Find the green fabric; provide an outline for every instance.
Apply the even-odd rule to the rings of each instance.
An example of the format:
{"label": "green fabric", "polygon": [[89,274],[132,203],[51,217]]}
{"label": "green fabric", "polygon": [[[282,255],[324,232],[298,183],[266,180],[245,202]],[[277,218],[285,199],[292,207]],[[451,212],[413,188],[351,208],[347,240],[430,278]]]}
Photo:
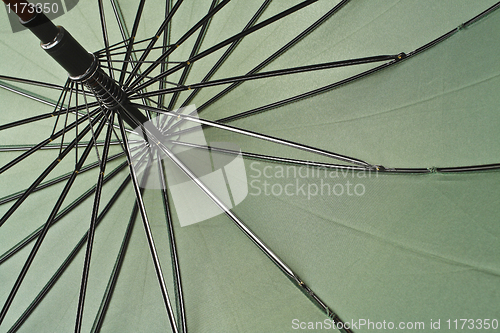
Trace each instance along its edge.
{"label": "green fabric", "polygon": [[[246,179],[237,179],[240,187],[248,186],[248,196],[231,210],[346,322],[425,323],[411,332],[430,332],[432,323],[440,320],[441,330],[455,332],[453,320],[462,318],[500,320],[500,252],[499,197],[500,175],[498,171],[455,173],[401,174],[354,172],[292,165],[244,157]],[[389,168],[436,168],[499,163],[499,46],[500,14],[498,10],[428,50],[392,66],[326,92],[228,123],[234,126],[346,155]],[[182,228],[169,191],[180,264],[189,332],[318,332],[335,330],[317,326],[328,318],[223,214]],[[378,55],[408,53],[445,34],[495,4],[493,0],[390,1],[354,0],[261,71]],[[137,216],[117,282],[101,332],[170,332],[170,328],[141,218]],[[220,100],[203,108],[198,117],[216,120],[317,89],[379,66],[380,62],[244,82]],[[0,329],[0,333],[8,331],[88,230],[94,198],[93,194],[50,229]],[[136,196],[130,182],[96,230],[85,307],[82,332],[91,331],[127,228]],[[321,0],[244,38],[211,80],[246,74],[329,11],[337,2]],[[83,248],[18,332],[71,332],[74,328],[85,252]],[[28,31],[12,34],[6,15],[0,22],[1,74],[65,85],[67,74],[38,47],[38,40]],[[66,182],[61,182],[31,195],[0,229],[0,257],[46,221]],[[170,248],[161,190],[145,189],[145,205],[172,305],[177,312]],[[200,48],[200,52],[240,32],[264,1],[233,0],[214,16]],[[231,142],[246,152],[313,161],[346,164],[334,159],[218,129],[203,128],[207,142]],[[97,4],[82,0],[71,11],[55,20],[91,52],[104,48]],[[59,154],[59,149],[41,150],[0,175],[0,199],[27,189]],[[53,111],[53,107],[0,88],[0,125]],[[54,127],[54,117],[0,132],[0,148],[37,143],[49,137]],[[173,17],[170,43],[174,43],[209,11],[212,1],[185,1]],[[3,306],[34,242],[0,265],[0,302]],[[153,37],[164,17],[164,1],[147,1],[135,41]],[[100,170],[96,168],[78,175],[61,208],[67,207],[95,185]],[[228,47],[224,48],[192,64],[186,84],[199,83]],[[1,84],[39,96],[49,103],[57,103],[59,91],[0,80]],[[103,187],[100,212],[129,173],[128,165]],[[73,173],[76,155],[73,150],[43,181]],[[111,4],[104,3],[111,44],[122,40]],[[174,62],[188,59],[197,38],[197,31],[167,59]],[[257,21],[262,22],[301,1],[273,1]],[[120,0],[119,6],[130,33],[139,4]],[[200,107],[228,85],[204,88],[191,103]],[[21,152],[0,152],[0,167],[19,156]],[[106,175],[127,160],[123,157],[107,164]],[[353,332],[391,331],[358,325]],[[181,92],[174,108],[180,107],[191,91]],[[0,205],[0,217],[12,207],[13,201]],[[93,148],[85,165],[99,160]],[[182,70],[165,78],[177,83]],[[147,60],[156,60],[162,50],[153,50]],[[74,139],[75,130],[65,135],[65,144]],[[122,152],[119,145],[112,146],[110,155]],[[59,119],[56,130],[64,128],[64,116]],[[202,205],[191,198],[193,211]],[[105,129],[97,139],[105,140]],[[92,140],[89,133],[82,141]]]}

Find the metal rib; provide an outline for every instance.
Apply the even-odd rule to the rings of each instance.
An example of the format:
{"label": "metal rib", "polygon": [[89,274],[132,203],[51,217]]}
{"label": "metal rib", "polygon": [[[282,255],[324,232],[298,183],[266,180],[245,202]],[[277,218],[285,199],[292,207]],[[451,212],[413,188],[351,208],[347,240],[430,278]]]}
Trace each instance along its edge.
{"label": "metal rib", "polygon": [[[163,61],[179,46],[183,43],[197,30],[207,21],[212,17],[226,5],[228,4],[230,0],[224,0],[212,10],[199,21],[185,33],[175,42],[175,46],[170,47],[168,51],[164,53],[157,59],[157,63],[149,66],[142,74],[147,75],[150,73]],[[131,91],[136,85],[140,83],[142,79],[140,78],[135,79],[131,84],[130,82],[133,77],[129,77],[129,81],[128,79],[126,83]],[[139,91],[143,89],[156,81],[156,79],[148,84],[144,84],[134,89],[135,91]],[[140,60],[145,60],[142,56]],[[137,69],[139,68],[140,64],[138,64]],[[160,30],[163,30],[162,26]],[[173,8],[172,12],[175,10]],[[168,75],[163,76],[162,78]]]}
{"label": "metal rib", "polygon": [[293,159],[275,156],[259,154],[241,151],[234,150],[211,146],[201,145],[185,142],[174,140],[168,140],[168,142],[177,145],[213,151],[233,155],[239,155],[253,159],[288,164],[292,164],[323,168],[328,169],[338,169],[360,171],[373,170],[371,169],[360,166],[343,165],[319,162]]}
{"label": "metal rib", "polygon": [[[71,176],[71,172],[43,183],[36,187],[33,192],[36,192],[44,189],[59,183],[67,179]],[[22,196],[26,189],[1,198],[0,199],[0,205],[10,202],[17,199]],[[82,168],[79,172],[81,174],[91,170],[99,166],[99,162],[94,162]],[[108,162],[112,161],[120,157],[124,156],[124,153],[120,153],[112,156],[107,159]]]}
{"label": "metal rib", "polygon": [[[67,148],[63,150],[62,154],[51,163],[32,184],[14,204],[7,211],[0,219],[0,228],[7,220],[17,209],[24,201],[40,184],[48,175],[71,150],[77,142],[83,138],[83,136],[87,134],[90,129],[89,125],[81,132],[79,137],[75,138],[71,144]],[[96,119],[96,121],[101,118],[99,115]]]}
{"label": "metal rib", "polygon": [[[135,201],[133,207],[126,230],[111,273],[99,308],[96,315],[93,325],[91,329],[90,333],[100,332],[102,326],[114,291],[128,246],[138,213],[138,206],[137,201]],[[143,191],[148,178],[148,172],[145,172],[141,181],[141,191]],[[144,155],[138,163],[140,166],[145,160]],[[150,156],[148,153],[147,155],[150,160]],[[130,181],[130,174],[128,178]]]}
{"label": "metal rib", "polygon": [[[231,77],[209,81],[191,84],[187,86],[181,86],[174,88],[170,88],[162,89],[141,94],[134,95],[131,99],[136,99],[170,93],[177,94],[182,91],[197,89],[238,82],[239,83],[258,79],[262,79],[274,77],[308,72],[336,68],[385,61],[391,61],[397,59],[398,55],[383,55],[381,56],[377,56],[353,59],[303,66],[289,68],[271,71]],[[167,109],[173,109],[173,105],[169,105]]]}
{"label": "metal rib", "polygon": [[0,88],[2,88],[12,92],[36,101],[50,106],[54,107],[57,105],[52,102],[41,98],[36,96],[8,86],[1,83],[0,84]]}
{"label": "metal rib", "polygon": [[[63,134],[61,138],[60,148],[59,149],[59,154],[62,151],[64,142],[65,135],[67,131],[66,128],[67,128],[69,112],[67,111],[65,115],[65,119],[63,129]],[[68,111],[71,105],[71,101],[75,85],[74,82],[71,82],[69,93],[69,98],[67,106],[67,109]],[[90,110],[87,109],[88,113]],[[65,105],[61,105],[62,107]],[[54,134],[53,132],[52,135]]]}
{"label": "metal rib", "polygon": [[[44,226],[42,225],[10,249],[0,256],[0,265],[2,264],[38,237]],[[52,222],[51,226],[60,221],[61,219],[72,211],[92,195],[97,187],[93,186],[84,193],[77,199],[63,209],[57,215]],[[104,182],[106,183],[121,172],[128,164],[127,162],[123,163],[106,176]]]}
{"label": "metal rib", "polygon": [[[17,320],[11,328],[6,333],[13,333],[18,331],[19,329],[32,313],[66,270],[77,255],[85,243],[87,239],[89,231],[87,231],[56,271],[28,307]],[[98,226],[122,193],[130,181],[130,177],[128,175],[127,177],[113,195],[112,197],[99,215],[96,224]]]}
{"label": "metal rib", "polygon": [[[141,61],[144,61],[147,57],[154,46],[156,42],[164,31],[166,26],[170,23],[173,16],[180,6],[184,0],[177,0],[177,2],[164,20],[162,24],[159,28],[155,36],[151,40],[146,49],[139,59],[139,63],[132,69],[132,73],[125,82],[124,86],[129,86],[132,79],[134,75],[138,73],[141,65]],[[149,72],[144,74],[146,75],[150,73]]]}
{"label": "metal rib", "polygon": [[[235,41],[243,38],[248,35],[265,27],[270,24],[275,22],[319,0],[307,0],[278,14],[246,30],[215,45],[200,53],[186,62],[174,67],[167,71],[156,76],[154,81],[149,81],[135,88],[136,92],[152,84],[156,81],[187,66],[196,61],[201,59],[218,50],[230,44]],[[138,83],[138,79],[129,87],[132,88]],[[150,74],[146,70],[144,74]],[[155,68],[150,65],[151,70]]]}
{"label": "metal rib", "polygon": [[[48,218],[29,255],[4,304],[0,313],[0,324],[2,323],[24,279],[46,235],[63,202],[72,186],[78,173],[76,171],[68,181],[56,202]],[[89,145],[85,150],[80,160],[79,167],[82,166],[91,150],[92,145]],[[64,156],[61,156],[59,160],[54,161],[51,165],[57,165]],[[99,132],[104,126],[104,121],[103,120],[98,128]],[[5,214],[0,223],[5,222],[6,216],[10,216],[9,214]],[[37,181],[44,178],[46,174],[42,174]],[[66,154],[70,151],[64,151]],[[76,138],[76,140],[81,138]]]}
{"label": "metal rib", "polygon": [[103,40],[104,42],[106,55],[110,69],[109,68],[109,73],[111,78],[114,79],[114,73],[111,69],[111,63],[109,62],[111,58],[109,50],[109,43],[107,26],[105,16],[103,5],[103,1],[102,0],[98,0],[98,4],[100,20],[102,33],[103,35]]}
{"label": "metal rib", "polygon": [[166,178],[164,172],[164,164],[162,159],[158,159],[158,166],[159,178],[162,190],[162,197],[164,208],[170,247],[174,277],[175,290],[178,314],[179,330],[182,333],[187,333],[187,325],[182,284],[179,260],[177,250],[175,235],[171,213],[171,208],[168,196]]}
{"label": "metal rib", "polygon": [[171,325],[172,331],[175,333],[179,333],[174,314],[166,286],[157,252],[146,211],[142,195],[136,174],[134,166],[133,166],[123,122],[120,115],[118,115],[119,124],[122,138],[125,147],[125,151],[129,164],[130,174],[136,196],[136,198],[143,223],[155,270],[160,287],[167,314]]}
{"label": "metal rib", "polygon": [[[213,17],[212,15],[208,20],[204,22],[199,32],[196,40],[190,53],[189,58],[191,58],[198,54],[200,48],[209,26]],[[187,65],[182,72],[180,78],[178,82],[179,85],[184,85],[192,67]],[[179,96],[179,92],[172,94],[169,104],[167,108],[172,110]],[[213,10],[218,2],[218,0],[213,0],[211,5],[209,8],[209,14]]]}
{"label": "metal rib", "polygon": [[[206,75],[201,82],[205,82],[209,80],[218,70],[231,54],[241,41],[240,39],[233,42]],[[258,10],[243,29],[242,32],[247,30],[254,25],[268,7],[272,0],[265,0]],[[192,93],[188,96],[184,102],[182,103],[181,108],[187,106],[194,98],[198,94],[200,90],[195,88]],[[164,70],[160,71],[164,73]]]}
{"label": "metal rib", "polygon": [[[85,107],[86,105],[87,113],[87,118],[89,122],[91,132],[92,136],[94,142],[97,142],[97,137],[94,131],[90,116],[90,111],[87,100],[85,95],[84,94]],[[97,158],[100,163],[101,161],[98,148],[96,144],[95,146],[95,149]],[[82,83],[81,82],[82,90],[84,89],[84,84]],[[104,110],[106,109],[101,105],[101,109]],[[100,101],[99,104],[101,104]]]}
{"label": "metal rib", "polygon": [[[141,0],[139,4],[138,10],[137,10],[129,42],[124,60],[128,61],[130,57],[132,51],[133,45],[132,41],[134,40],[137,33],[137,31],[142,14],[144,6],[145,0]],[[124,62],[122,68],[122,72],[121,72],[119,80],[119,84],[122,85],[124,81],[125,77],[125,71],[127,70],[128,64],[127,62]]]}
{"label": "metal rib", "polygon": [[[158,113],[181,118],[194,122],[240,134],[263,140],[279,144],[328,157],[350,163],[367,167],[373,167],[368,163],[361,160],[331,152],[317,148],[286,140],[242,129],[235,127],[214,122],[187,115],[177,114],[157,108],[138,104],[131,104],[134,106],[141,109],[147,109]],[[170,135],[177,135],[182,132],[175,132]]]}
{"label": "metal rib", "polygon": [[[171,33],[171,20],[165,27],[163,33],[163,44],[161,48],[163,53],[165,53],[170,43]],[[167,19],[172,7],[172,0],[167,0],[165,3],[165,19]],[[164,72],[167,68],[168,61],[168,57],[160,64],[160,72]],[[158,99],[157,103],[159,107],[164,105],[164,96],[159,94]],[[162,79],[159,83],[159,89],[162,89],[166,87],[166,77],[164,82]]]}
{"label": "metal rib", "polygon": [[[93,206],[92,210],[90,226],[87,239],[87,244],[83,270],[81,284],[78,306],[75,325],[75,333],[80,333],[83,319],[84,306],[89,274],[94,239],[96,226],[99,213],[99,205],[100,205],[102,189],[104,184],[104,178],[109,150],[112,132],[112,126],[108,125],[103,152],[103,159],[100,165],[100,171],[97,182]],[[114,117],[112,113],[111,116],[110,123],[113,123]]]}
{"label": "metal rib", "polygon": [[[320,26],[347,4],[351,0],[344,0],[340,2],[328,12],[298,35],[255,67],[250,71],[246,74],[251,74],[255,73],[259,71],[268,65],[287,51]],[[198,108],[198,112],[201,112],[207,107],[238,86],[241,83],[235,83],[225,89],[200,106]]]}
{"label": "metal rib", "polygon": [[[214,194],[198,177],[159,140],[154,141],[155,146],[168,156],[215,204],[225,213],[246,236],[284,273],[310,300],[327,314],[330,318],[336,322],[343,322],[338,315],[333,312],[293,271],[290,267],[283,262],[261,239],[248,228],[245,223],[241,220]],[[147,133],[151,138],[155,138],[154,135],[145,129]],[[351,331],[346,328],[345,332],[350,333]]]}
{"label": "metal rib", "polygon": [[[2,75],[0,75],[0,80],[10,81],[25,84],[42,87],[61,91],[65,89],[65,87],[63,86],[58,85],[45,82],[27,79],[17,77],[13,77]],[[87,92],[81,92],[83,93],[90,94]]]}

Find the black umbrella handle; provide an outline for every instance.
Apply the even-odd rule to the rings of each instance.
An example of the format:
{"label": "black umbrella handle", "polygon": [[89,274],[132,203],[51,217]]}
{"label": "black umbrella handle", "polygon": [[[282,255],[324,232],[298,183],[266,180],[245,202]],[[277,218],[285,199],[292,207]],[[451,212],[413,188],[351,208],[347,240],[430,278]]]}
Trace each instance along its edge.
{"label": "black umbrella handle", "polygon": [[59,29],[42,13],[38,13],[34,10],[30,10],[28,9],[33,8],[33,4],[31,4],[27,1],[23,0],[2,0],[20,19],[21,24],[26,27],[30,30],[44,43],[48,43],[55,39],[59,32]]}
{"label": "black umbrella handle", "polygon": [[64,28],[56,26],[44,13],[38,13],[30,9],[34,6],[25,0],[3,0],[18,17],[19,15],[20,23],[27,28],[40,39],[43,49],[65,69],[71,77],[79,77],[86,74],[92,66],[94,59],[93,55],[86,51],[84,47],[79,44]]}
{"label": "black umbrella handle", "polygon": [[[102,106],[108,109],[118,111],[125,121],[134,128],[138,126],[132,119],[138,120],[142,125],[149,120],[141,111],[130,105],[128,98],[121,87],[111,78],[101,70],[97,58],[86,50],[69,32],[62,27],[54,25],[52,21],[42,13],[38,13],[35,11],[30,12],[29,8],[32,8],[32,4],[25,0],[1,0],[5,3],[19,16],[21,24],[27,28],[40,39],[42,48],[60,65],[66,70],[71,80],[85,84],[94,94]],[[159,140],[162,136],[158,131],[155,134]]]}

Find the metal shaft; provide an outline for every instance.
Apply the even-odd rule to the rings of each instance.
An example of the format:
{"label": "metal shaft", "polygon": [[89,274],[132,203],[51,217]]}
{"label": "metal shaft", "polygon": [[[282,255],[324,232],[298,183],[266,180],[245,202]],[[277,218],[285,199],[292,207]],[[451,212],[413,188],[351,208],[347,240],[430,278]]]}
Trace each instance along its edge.
{"label": "metal shaft", "polygon": [[55,26],[50,19],[46,17],[43,13],[30,13],[27,9],[30,5],[28,1],[22,0],[2,0],[19,16],[21,24],[26,27],[40,39],[42,48],[57,62],[66,70],[71,80],[85,84],[94,94],[103,107],[112,110],[116,110],[129,125],[135,128],[135,124],[128,115],[131,114],[142,123],[148,122],[148,118],[140,111],[135,107],[131,105],[121,86],[104,72],[100,67],[96,57],[90,53],[66,30],[60,26]]}

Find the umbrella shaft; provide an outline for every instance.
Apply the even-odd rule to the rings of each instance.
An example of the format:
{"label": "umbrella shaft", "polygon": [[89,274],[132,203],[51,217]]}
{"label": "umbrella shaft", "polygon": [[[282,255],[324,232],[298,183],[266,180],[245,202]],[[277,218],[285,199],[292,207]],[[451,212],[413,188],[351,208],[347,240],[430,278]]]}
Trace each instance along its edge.
{"label": "umbrella shaft", "polygon": [[21,10],[30,4],[24,0],[2,0],[7,4],[16,9],[15,12],[19,16],[21,24],[27,28],[40,39],[42,48],[60,65],[65,69],[72,80],[83,84],[92,91],[102,106],[108,109],[118,111],[125,121],[134,128],[138,125],[131,118],[137,119],[142,123],[148,122],[148,118],[140,111],[136,107],[132,106],[127,96],[117,82],[107,75],[100,67],[97,58],[86,50],[70,33],[60,26],[55,26],[50,19],[46,17],[43,13],[30,13],[26,10]]}

